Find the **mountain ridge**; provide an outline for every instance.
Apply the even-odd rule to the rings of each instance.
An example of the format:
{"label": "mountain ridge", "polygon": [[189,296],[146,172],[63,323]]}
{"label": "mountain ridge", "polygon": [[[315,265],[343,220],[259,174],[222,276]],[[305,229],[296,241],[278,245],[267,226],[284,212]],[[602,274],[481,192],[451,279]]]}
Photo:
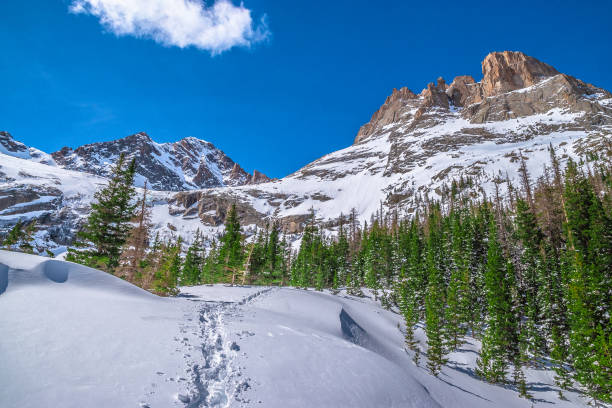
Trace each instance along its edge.
{"label": "mountain ridge", "polygon": [[[135,185],[142,187],[146,181],[150,189],[168,191],[179,191],[204,188],[253,184],[270,181],[268,177],[255,169],[254,174],[249,174],[223,152],[207,141],[193,137],[186,137],[175,142],[157,143],[145,132],[139,132],[122,138],[104,142],[98,142],[82,145],[76,148],[64,147],[58,151],[48,154],[34,148],[29,148],[15,139],[7,132],[0,132],[0,147],[4,146],[5,153],[16,157],[36,160],[43,163],[104,177],[108,177],[112,170],[112,166],[122,152],[129,159],[135,159],[136,169]],[[32,152],[29,158],[25,151]]]}
{"label": "mountain ridge", "polygon": [[[490,53],[483,61],[483,80],[476,82],[469,76],[457,76],[449,86],[442,77],[417,94],[406,88],[394,89],[384,103],[358,131],[353,144],[341,150],[327,154],[279,180],[270,180],[256,173],[252,177],[264,182],[249,185],[244,171],[234,161],[224,167],[221,175],[243,183],[212,183],[203,188],[154,192],[154,219],[158,231],[190,237],[198,228],[213,236],[221,231],[229,205],[236,205],[247,235],[257,226],[262,227],[272,219],[280,221],[287,234],[298,234],[313,215],[333,233],[341,216],[353,213],[362,223],[382,209],[408,216],[414,213],[423,201],[441,198],[447,193],[453,180],[470,179],[470,195],[483,198],[515,180],[521,160],[525,161],[531,175],[536,178],[543,174],[550,145],[556,149],[562,162],[590,153],[601,154],[612,149],[612,96],[609,92],[557,71],[549,65],[518,52]],[[60,191],[51,218],[63,216],[64,243],[76,231],[91,193],[83,194],[81,198],[63,195],[61,177],[40,178],[20,176],[19,172],[0,166],[9,187],[19,191],[24,201],[36,201],[51,193],[40,191],[42,185]],[[28,213],[25,203],[0,203],[0,224],[10,225],[14,218]],[[79,171],[86,178],[77,162],[73,167],[70,160],[80,155],[70,150],[53,156],[56,163]],[[188,151],[196,151],[196,157],[202,157],[194,140],[184,139],[173,144],[183,157],[191,157]],[[144,148],[162,150],[159,145],[146,142]],[[139,134],[138,138],[147,141],[148,135]],[[192,166],[190,175],[197,175],[197,169]]]}

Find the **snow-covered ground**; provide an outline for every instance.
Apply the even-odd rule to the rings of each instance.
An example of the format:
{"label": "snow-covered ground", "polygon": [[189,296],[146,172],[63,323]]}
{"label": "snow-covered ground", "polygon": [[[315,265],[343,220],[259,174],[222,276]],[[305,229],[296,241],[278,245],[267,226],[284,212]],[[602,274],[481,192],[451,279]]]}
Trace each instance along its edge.
{"label": "snow-covered ground", "polygon": [[[477,379],[473,374],[479,343],[469,337],[461,350],[449,356],[450,361],[437,379],[426,372],[423,358],[420,366],[415,366],[404,349],[401,316],[383,309],[370,298],[354,298],[342,292],[335,294],[286,288],[206,286],[183,288],[178,298],[159,298],[103,272],[70,263],[36,256],[0,251],[0,407],[265,407],[476,407],[585,406],[587,402],[574,392],[566,393],[569,401],[558,400],[550,371],[530,369],[527,374],[533,400],[520,399],[515,389],[487,384]],[[424,346],[424,334],[418,329],[417,334]]]}

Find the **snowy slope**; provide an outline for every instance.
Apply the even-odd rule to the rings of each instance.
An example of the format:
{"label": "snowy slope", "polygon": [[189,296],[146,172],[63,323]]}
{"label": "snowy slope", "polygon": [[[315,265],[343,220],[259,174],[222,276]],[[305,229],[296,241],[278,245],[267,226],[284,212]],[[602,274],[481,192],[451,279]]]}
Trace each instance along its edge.
{"label": "snowy slope", "polygon": [[203,286],[183,289],[179,298],[159,298],[103,272],[70,263],[29,255],[0,251],[0,383],[0,406],[5,407],[150,407],[318,407],[327,408],[470,407],[586,406],[585,401],[574,392],[567,393],[568,401],[558,400],[550,371],[532,370],[527,375],[535,399],[531,401],[520,399],[513,389],[485,384],[473,376],[478,343],[471,338],[462,350],[450,356],[450,362],[438,379],[429,375],[424,368],[415,366],[404,349],[400,316],[382,309],[371,299],[286,288]]}
{"label": "snowy slope", "polygon": [[183,304],[177,300],[159,298],[100,271],[60,261],[0,251],[0,275],[3,264],[8,266],[8,287],[0,296],[0,358],[2,365],[0,372],[0,407],[82,407],[86,406],[117,407],[137,406],[143,398],[156,402],[156,406],[173,406],[179,387],[175,382],[162,381],[157,372],[163,372],[175,377],[183,373],[183,347],[177,337],[184,318]]}
{"label": "snowy slope", "polygon": [[[222,197],[228,202],[236,201],[250,207],[263,217],[290,220],[294,217],[306,216],[312,208],[319,220],[335,220],[342,214],[348,215],[354,207],[362,221],[367,219],[383,205],[386,210],[398,209],[400,213],[414,208],[416,200],[427,194],[432,198],[439,198],[442,186],[462,177],[473,177],[478,188],[490,195],[494,192],[496,179],[500,177],[505,181],[507,175],[512,182],[518,182],[519,157],[523,156],[531,175],[536,178],[543,174],[544,166],[549,163],[549,146],[554,146],[563,163],[570,157],[577,159],[583,154],[585,145],[592,143],[596,146],[603,141],[612,141],[612,125],[588,130],[575,127],[585,114],[555,108],[545,113],[523,118],[480,124],[472,124],[462,116],[461,110],[446,113],[443,122],[420,129],[406,129],[409,125],[401,123],[348,148],[329,154],[286,177],[277,181],[260,185],[210,189],[203,193],[207,199]],[[484,132],[487,136],[466,138],[476,132]],[[393,159],[394,150],[402,151]]]}
{"label": "snowy slope", "polygon": [[[69,170],[7,155],[0,153],[0,229],[7,230],[19,220],[26,222],[37,219],[39,228],[35,236],[37,249],[48,248],[57,253],[65,251],[67,245],[71,243],[76,232],[89,213],[90,205],[94,197],[94,193],[107,183],[108,179],[82,172]],[[196,217],[189,218],[171,214],[168,200],[171,194],[163,191],[153,191],[151,194],[153,233],[159,232],[162,237],[168,236],[174,232],[190,240],[198,228],[210,237],[217,234],[223,229],[218,227],[202,225]],[[142,194],[141,189],[137,189],[137,194]]]}

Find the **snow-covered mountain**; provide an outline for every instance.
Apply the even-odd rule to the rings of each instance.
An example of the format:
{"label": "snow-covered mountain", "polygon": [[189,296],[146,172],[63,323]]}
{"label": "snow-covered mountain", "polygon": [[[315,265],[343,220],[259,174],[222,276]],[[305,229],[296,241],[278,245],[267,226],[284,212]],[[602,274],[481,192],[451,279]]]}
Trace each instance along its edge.
{"label": "snow-covered mountain", "polygon": [[14,139],[8,132],[0,131],[0,154],[37,162],[50,165],[55,165],[53,158],[48,154],[36,148],[26,146],[26,145]]}
{"label": "snow-covered mountain", "polygon": [[180,193],[171,200],[176,213],[193,214],[195,205],[203,222],[218,223],[224,218],[221,211],[231,202],[237,202],[245,218],[251,222],[268,216],[283,220],[288,230],[297,232],[312,208],[319,219],[333,220],[355,208],[361,219],[367,219],[381,207],[411,212],[426,193],[431,198],[439,197],[453,180],[470,177],[474,194],[493,193],[495,184],[516,177],[522,154],[533,177],[542,174],[549,157],[548,146],[553,145],[563,158],[580,156],[588,151],[602,152],[601,146],[612,144],[612,94],[567,75],[559,73],[552,67],[519,52],[490,53],[482,63],[483,79],[479,82],[468,76],[459,76],[449,85],[440,77],[435,84],[431,83],[418,95],[406,88],[394,90],[381,107],[359,131],[352,146],[322,157],[283,179],[271,183],[233,188],[222,188]]}
{"label": "snow-covered mountain", "polygon": [[[612,95],[607,91],[579,80],[520,52],[489,53],[482,63],[483,78],[479,82],[468,76],[458,76],[448,85],[441,77],[418,94],[404,88],[394,90],[381,107],[358,132],[351,146],[324,156],[282,179],[251,185],[246,174],[234,163],[208,143],[189,138],[172,144],[158,144],[142,133],[117,141],[84,146],[75,150],[65,149],[52,155],[56,167],[14,157],[1,156],[0,167],[0,224],[5,230],[19,218],[37,217],[46,230],[41,232],[40,241],[50,246],[67,244],[82,219],[94,190],[120,152],[136,157],[140,184],[146,179],[156,190],[185,190],[154,192],[153,216],[157,231],[175,231],[187,239],[198,228],[211,233],[219,232],[230,204],[236,203],[243,225],[262,225],[271,218],[279,219],[288,233],[299,233],[312,211],[331,228],[341,214],[347,215],[354,208],[361,220],[367,219],[380,208],[411,213],[425,196],[435,198],[445,194],[453,180],[470,179],[465,185],[474,195],[491,194],[497,184],[503,191],[507,180],[515,181],[522,156],[533,178],[542,175],[549,156],[548,147],[553,145],[563,160],[590,152],[601,154],[612,144]],[[84,186],[75,191],[74,184]]]}
{"label": "snow-covered mountain", "polygon": [[176,191],[228,186],[235,186],[270,181],[267,177],[257,171],[252,175],[245,171],[222,151],[209,142],[192,137],[185,138],[175,143],[156,143],[146,133],[142,132],[113,141],[89,144],[73,149],[66,147],[51,155],[59,167],[84,172],[100,176],[108,176],[120,154],[124,153],[128,159],[135,158],[136,168],[136,185],[142,187],[146,180],[151,189],[160,190]]}

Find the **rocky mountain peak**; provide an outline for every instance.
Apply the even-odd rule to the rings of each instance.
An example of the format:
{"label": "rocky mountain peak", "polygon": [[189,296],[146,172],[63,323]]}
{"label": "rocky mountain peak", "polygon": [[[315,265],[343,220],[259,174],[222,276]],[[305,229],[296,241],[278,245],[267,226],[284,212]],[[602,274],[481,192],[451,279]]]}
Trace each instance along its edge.
{"label": "rocky mountain peak", "polygon": [[9,155],[26,153],[28,150],[27,146],[20,142],[15,140],[9,132],[4,131],[0,131],[0,149],[3,149],[2,152],[6,151]]}
{"label": "rocky mountain peak", "polygon": [[473,99],[475,95],[479,95],[480,91],[479,86],[470,75],[456,77],[446,91],[453,105],[459,107],[469,105],[468,99]]}
{"label": "rocky mountain peak", "polygon": [[35,148],[29,147],[19,141],[15,140],[11,134],[5,131],[0,131],[0,153],[19,158],[36,161],[44,164],[53,165],[55,164],[52,158],[47,154]]}
{"label": "rocky mountain peak", "polygon": [[445,81],[442,77],[439,77],[437,81],[437,85],[434,85],[434,83],[428,83],[427,88],[422,91],[421,95],[423,99],[417,116],[418,118],[427,108],[434,107],[440,107],[445,109],[449,109],[449,99],[446,93],[447,87]]}
{"label": "rocky mountain peak", "polygon": [[250,178],[249,184],[259,184],[269,182],[274,180],[262,173],[255,169],[253,173],[250,177]]}
{"label": "rocky mountain peak", "polygon": [[129,159],[136,159],[136,185],[143,185],[146,180],[152,189],[159,190],[178,191],[227,186],[239,186],[251,183],[252,176],[211,143],[194,137],[188,137],[172,143],[157,143],[144,131],[119,139],[106,142],[89,144],[73,149],[66,147],[52,154],[57,164],[61,167],[102,176],[109,176],[112,166],[122,152]]}
{"label": "rocky mountain peak", "polygon": [[397,118],[397,112],[404,105],[406,101],[414,101],[419,99],[419,96],[406,87],[403,87],[399,89],[394,88],[390,96],[388,96],[383,105],[373,115],[369,123],[366,124],[361,127],[355,139],[354,143],[357,143],[366,138],[376,131],[378,125],[382,126],[394,122]]}
{"label": "rocky mountain peak", "polygon": [[[440,122],[443,112],[449,112],[451,107],[459,108],[463,117],[474,123],[481,123],[488,120],[500,120],[537,113],[545,113],[553,107],[565,106],[575,110],[598,109],[598,105],[586,106],[590,103],[581,99],[583,95],[595,94],[594,87],[567,75],[561,74],[553,67],[521,52],[506,51],[489,53],[482,62],[483,79],[477,83],[472,76],[457,76],[449,86],[441,76],[436,83],[431,83],[417,96],[406,88],[394,90],[381,107],[372,117],[370,121],[361,127],[353,144],[359,143],[384,129],[392,128],[391,123],[402,122],[411,129],[428,127]],[[511,92],[537,86],[545,81],[551,82],[538,92],[521,95],[511,94]]]}
{"label": "rocky mountain peak", "polygon": [[482,71],[483,75],[482,86],[483,93],[485,97],[492,96],[534,85],[546,78],[560,74],[555,68],[521,52],[505,51],[503,52],[493,52],[487,55],[482,63]]}

